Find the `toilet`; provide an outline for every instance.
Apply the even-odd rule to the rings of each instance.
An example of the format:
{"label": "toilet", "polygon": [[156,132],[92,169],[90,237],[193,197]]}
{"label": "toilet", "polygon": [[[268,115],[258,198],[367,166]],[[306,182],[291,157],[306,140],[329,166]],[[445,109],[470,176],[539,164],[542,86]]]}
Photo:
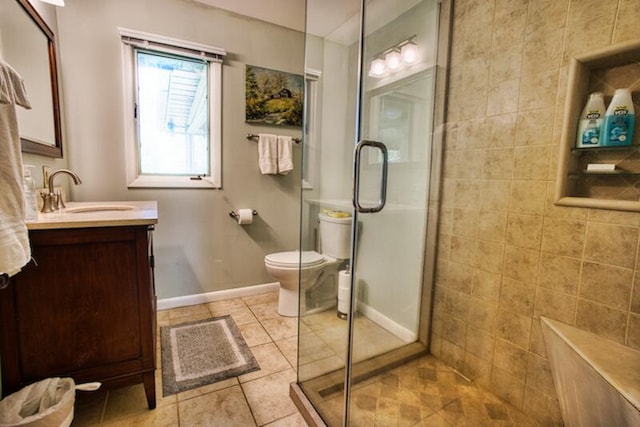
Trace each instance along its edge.
{"label": "toilet", "polygon": [[300,300],[300,314],[302,315],[325,310],[336,304],[338,268],[350,257],[351,228],[352,218],[320,213],[319,218],[319,234],[322,253],[311,251],[293,251],[273,253],[265,256],[265,265],[269,274],[280,283],[278,306],[278,313],[283,316],[292,317],[298,316],[299,289],[303,291]]}

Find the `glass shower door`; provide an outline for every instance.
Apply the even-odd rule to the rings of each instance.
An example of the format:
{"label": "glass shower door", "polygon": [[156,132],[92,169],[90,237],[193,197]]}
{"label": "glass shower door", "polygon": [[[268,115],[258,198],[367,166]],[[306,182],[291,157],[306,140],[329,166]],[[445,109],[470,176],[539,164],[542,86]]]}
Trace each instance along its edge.
{"label": "glass shower door", "polygon": [[[332,289],[338,304],[314,312],[307,298],[301,307],[298,349],[298,384],[328,425],[375,425],[379,397],[384,395],[384,383],[375,382],[375,377],[419,354],[426,352],[425,326],[429,315],[429,306],[422,303],[430,176],[435,58],[439,7],[435,0],[379,1],[337,1],[329,15],[338,15],[331,30],[322,32],[314,18],[329,22],[322,0],[307,0],[307,68],[315,70],[316,81],[313,91],[307,86],[307,105],[314,105],[315,113],[307,109],[304,155],[305,172],[315,171],[303,192],[301,250],[322,250],[316,219],[319,212],[338,212],[352,217],[351,258],[341,261]],[[345,293],[338,290],[346,274],[349,280],[348,302],[344,303]],[[346,305],[347,319],[339,317]]]}

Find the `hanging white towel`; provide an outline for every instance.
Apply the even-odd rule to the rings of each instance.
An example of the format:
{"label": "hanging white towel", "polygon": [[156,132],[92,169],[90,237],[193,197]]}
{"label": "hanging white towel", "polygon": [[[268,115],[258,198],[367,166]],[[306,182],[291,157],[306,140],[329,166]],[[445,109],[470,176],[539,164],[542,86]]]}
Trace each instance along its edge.
{"label": "hanging white towel", "polygon": [[278,174],[278,149],[277,136],[272,134],[259,134],[258,145],[259,169],[262,174]]}
{"label": "hanging white towel", "polygon": [[293,158],[292,143],[293,145],[292,137],[288,136],[277,136],[278,146],[278,173],[281,175],[285,175],[293,170]]}
{"label": "hanging white towel", "polygon": [[25,218],[22,171],[22,158],[15,105],[30,109],[31,105],[26,93],[23,80],[13,68],[0,59],[0,228],[0,273],[6,273],[11,276],[17,273],[29,260],[31,255]]}

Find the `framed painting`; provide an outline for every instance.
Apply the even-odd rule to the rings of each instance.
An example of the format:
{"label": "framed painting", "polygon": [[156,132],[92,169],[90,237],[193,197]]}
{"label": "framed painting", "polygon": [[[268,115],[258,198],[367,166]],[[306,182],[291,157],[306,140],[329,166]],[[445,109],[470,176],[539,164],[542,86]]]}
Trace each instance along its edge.
{"label": "framed painting", "polygon": [[245,86],[246,109],[245,119],[247,123],[259,125],[286,126],[302,127],[304,77],[300,75],[268,69],[251,65],[246,65]]}

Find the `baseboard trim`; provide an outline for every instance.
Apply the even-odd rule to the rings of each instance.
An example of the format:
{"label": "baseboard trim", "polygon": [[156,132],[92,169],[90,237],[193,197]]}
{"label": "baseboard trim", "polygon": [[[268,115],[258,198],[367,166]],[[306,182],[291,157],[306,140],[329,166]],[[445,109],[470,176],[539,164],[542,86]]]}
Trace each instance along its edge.
{"label": "baseboard trim", "polygon": [[358,302],[358,311],[367,318],[393,334],[404,341],[406,343],[411,343],[417,341],[417,334],[399,324],[370,306],[362,302]]}
{"label": "baseboard trim", "polygon": [[250,286],[239,288],[229,289],[198,294],[169,298],[159,299],[157,302],[157,309],[162,310],[200,304],[230,299],[257,295],[279,290],[279,282],[270,283]]}

